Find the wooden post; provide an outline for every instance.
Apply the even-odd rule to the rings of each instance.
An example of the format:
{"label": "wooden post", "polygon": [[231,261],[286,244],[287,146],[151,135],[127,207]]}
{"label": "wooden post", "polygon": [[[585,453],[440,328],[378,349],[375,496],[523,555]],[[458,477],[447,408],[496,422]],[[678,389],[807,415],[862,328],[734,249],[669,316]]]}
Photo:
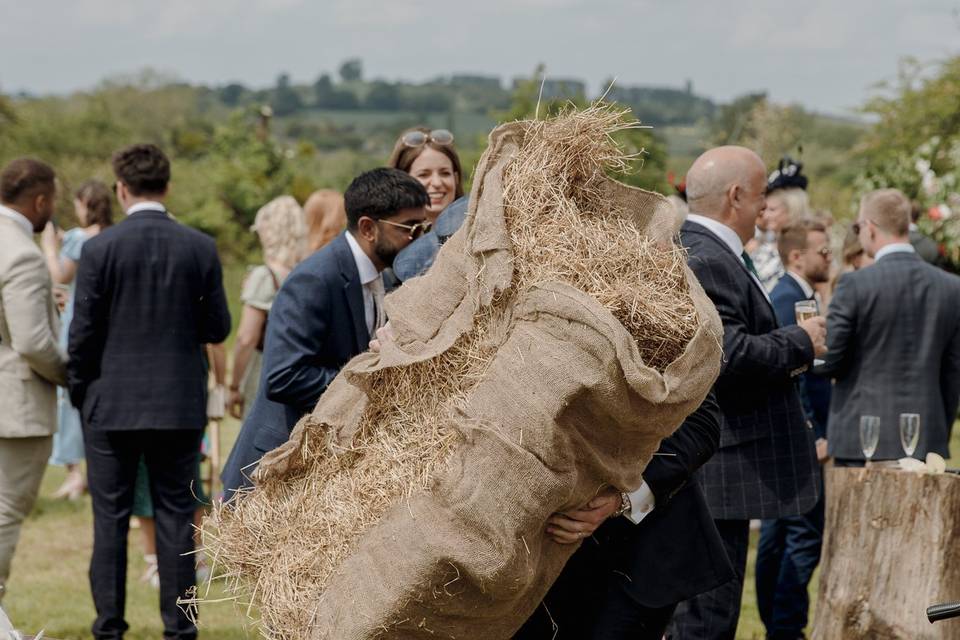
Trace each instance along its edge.
{"label": "wooden post", "polygon": [[960,638],[960,619],[943,621],[932,625],[926,620],[925,611],[930,604],[960,600],[960,477],[952,474],[922,475],[891,469],[831,468],[826,471],[827,513],[820,582],[812,637],[817,639],[870,640],[943,640]]}

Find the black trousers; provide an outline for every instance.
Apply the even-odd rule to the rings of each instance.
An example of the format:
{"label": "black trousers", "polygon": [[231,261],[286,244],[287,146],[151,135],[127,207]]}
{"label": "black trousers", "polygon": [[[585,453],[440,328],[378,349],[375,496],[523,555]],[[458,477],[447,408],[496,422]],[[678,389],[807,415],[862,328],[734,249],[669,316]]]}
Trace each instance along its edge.
{"label": "black trousers", "polygon": [[84,428],[84,439],[88,470],[88,483],[94,512],[94,545],[89,574],[92,593],[97,615],[91,630],[96,639],[120,639],[128,628],[124,616],[125,612],[127,561],[127,542],[138,462],[143,455],[147,467],[156,520],[156,540],[160,586],[160,609],[165,639],[190,640],[197,637],[197,630],[177,605],[177,599],[196,583],[193,532],[193,518],[197,503],[190,487],[196,476],[202,430],[169,430],[101,431]]}
{"label": "black trousers", "polygon": [[650,608],[637,603],[624,588],[630,578],[616,568],[594,538],[585,540],[571,558],[541,604],[520,630],[512,638],[517,640],[660,640],[674,612],[675,604],[659,608]]}
{"label": "black trousers", "polygon": [[716,524],[729,559],[733,566],[735,578],[712,590],[680,603],[667,635],[668,638],[682,640],[734,640],[739,618],[749,542],[749,520],[715,520]]}

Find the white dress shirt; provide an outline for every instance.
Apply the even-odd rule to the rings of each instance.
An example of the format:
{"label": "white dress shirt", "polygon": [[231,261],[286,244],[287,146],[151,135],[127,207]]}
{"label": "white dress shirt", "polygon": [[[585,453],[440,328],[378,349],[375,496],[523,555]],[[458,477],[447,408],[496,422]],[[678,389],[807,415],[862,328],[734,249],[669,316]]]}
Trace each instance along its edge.
{"label": "white dress shirt", "polygon": [[908,243],[894,243],[885,246],[875,253],[875,260],[878,261],[885,256],[897,253],[914,253],[916,252],[913,246]]}
{"label": "white dress shirt", "polygon": [[153,201],[143,201],[131,206],[126,212],[128,216],[143,210],[150,210],[166,212],[166,208],[162,203]]}
{"label": "white dress shirt", "polygon": [[631,508],[622,515],[635,524],[639,524],[655,507],[655,498],[651,490],[647,484],[643,482],[638,490],[629,493]]}
{"label": "white dress shirt", "polygon": [[346,234],[346,238],[357,267],[362,288],[364,306],[365,320],[369,335],[373,339],[376,326],[377,309],[375,303],[375,299],[382,296],[375,295],[383,290],[382,277],[371,260],[357,242],[352,233],[348,230]]}
{"label": "white dress shirt", "polygon": [[32,238],[34,233],[33,226],[29,219],[19,212],[13,209],[0,204],[0,215],[8,218],[14,221],[28,236]]}
{"label": "white dress shirt", "polygon": [[[742,255],[744,251],[743,243],[735,231],[726,225],[715,220],[695,213],[690,213],[687,217],[688,221],[698,224],[706,228],[717,236],[734,254],[746,267],[746,265]],[[748,270],[752,279],[769,303],[770,299],[769,294],[757,276]]]}
{"label": "white dress shirt", "polygon": [[806,298],[810,299],[815,297],[815,292],[811,285],[801,276],[788,270],[787,275],[791,276],[798,284],[801,288]]}

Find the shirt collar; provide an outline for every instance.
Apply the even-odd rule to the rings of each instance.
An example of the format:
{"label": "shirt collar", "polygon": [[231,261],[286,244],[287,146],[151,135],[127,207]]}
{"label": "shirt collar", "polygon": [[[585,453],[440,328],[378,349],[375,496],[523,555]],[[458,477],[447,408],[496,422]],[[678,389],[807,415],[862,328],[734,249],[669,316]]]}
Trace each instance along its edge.
{"label": "shirt collar", "polygon": [[878,261],[885,256],[897,253],[915,253],[914,247],[908,243],[894,243],[885,246],[875,253],[875,260]]}
{"label": "shirt collar", "polygon": [[33,238],[34,231],[33,226],[29,219],[19,212],[13,209],[0,204],[0,214],[12,220],[31,238]]}
{"label": "shirt collar", "polygon": [[744,248],[742,241],[734,230],[726,225],[715,220],[695,213],[691,213],[687,215],[687,220],[694,222],[706,228],[719,237],[724,244],[728,246],[738,258],[741,258]]}
{"label": "shirt collar", "polygon": [[379,277],[379,273],[375,266],[354,237],[352,233],[348,230],[345,235],[358,270],[361,284],[366,285],[374,281]]}
{"label": "shirt collar", "polygon": [[804,294],[808,299],[814,297],[814,290],[811,285],[807,282],[805,278],[793,272],[787,271],[787,275],[791,276],[798,284],[801,288]]}
{"label": "shirt collar", "polygon": [[133,205],[125,212],[128,216],[138,212],[148,210],[166,212],[165,206],[161,203],[153,201],[144,201]]}

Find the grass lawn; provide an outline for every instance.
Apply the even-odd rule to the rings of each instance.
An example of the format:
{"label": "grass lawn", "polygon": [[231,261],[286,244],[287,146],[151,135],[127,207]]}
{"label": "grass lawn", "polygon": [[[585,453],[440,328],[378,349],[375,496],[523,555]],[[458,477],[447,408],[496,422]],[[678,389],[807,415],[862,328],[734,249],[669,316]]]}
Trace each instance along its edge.
{"label": "grass lawn", "polygon": [[[36,506],[23,527],[3,607],[18,629],[32,634],[44,628],[46,636],[60,640],[71,640],[90,637],[90,627],[95,615],[88,579],[88,571],[92,541],[92,516],[89,495],[74,503],[47,498],[63,480],[65,473],[62,467],[50,466],[47,471]],[[138,581],[145,568],[139,541],[139,531],[130,531],[126,618],[130,628],[125,637],[132,639],[159,638],[162,631],[158,605],[158,591]],[[256,632],[246,632],[243,624],[244,612],[229,602],[203,607],[199,613],[202,638],[220,640],[260,637]],[[230,418],[222,426],[223,445],[228,452],[238,432],[238,423]],[[209,598],[215,599],[223,594],[212,589]]]}
{"label": "grass lawn", "polygon": [[[15,558],[8,595],[2,604],[11,619],[22,631],[35,632],[45,628],[47,636],[61,640],[71,640],[90,637],[89,629],[94,615],[87,574],[92,538],[92,519],[89,496],[75,503],[47,499],[64,478],[63,468],[49,467],[35,509],[25,524]],[[127,602],[128,639],[158,638],[162,629],[158,608],[158,591],[137,581],[144,568],[137,531],[132,531],[130,536]],[[200,610],[200,629],[202,638],[219,640],[260,637],[244,627],[245,612],[230,602],[204,605]],[[762,640],[764,629],[757,615],[753,576],[757,536],[755,531],[752,536],[741,618],[737,634],[737,640]],[[222,428],[223,445],[228,452],[239,426],[235,420],[226,420]],[[955,453],[960,452],[960,429],[955,428],[952,448]],[[817,582],[816,576],[811,585],[811,598],[815,603]],[[215,599],[223,594],[213,589],[208,597]],[[960,459],[950,460],[950,467],[956,467]]]}

